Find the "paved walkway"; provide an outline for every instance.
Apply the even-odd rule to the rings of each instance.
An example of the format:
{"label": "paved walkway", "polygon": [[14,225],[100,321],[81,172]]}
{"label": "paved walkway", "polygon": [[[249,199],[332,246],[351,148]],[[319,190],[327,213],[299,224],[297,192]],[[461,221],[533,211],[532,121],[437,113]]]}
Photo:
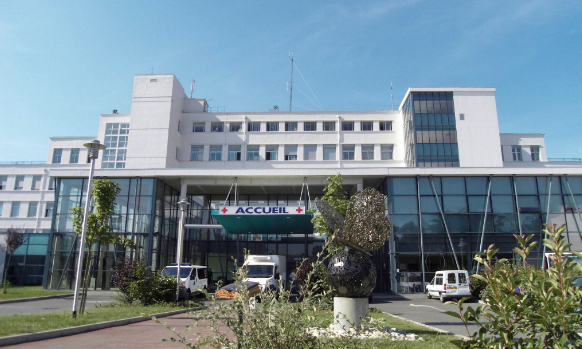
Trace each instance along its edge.
{"label": "paved walkway", "polygon": [[[185,345],[177,343],[162,342],[162,339],[169,339],[174,334],[163,325],[157,323],[152,320],[129,325],[110,328],[81,334],[42,341],[28,343],[12,346],[9,348],[49,348],[72,349],[85,348],[89,349],[96,348],[126,348],[130,349],[161,348],[184,348]],[[198,322],[198,326],[189,331],[183,331],[186,326],[195,322],[196,313],[191,314],[180,314],[160,319],[160,321],[184,334],[189,338],[193,338],[193,333],[201,333],[208,323],[201,321]],[[226,328],[221,329],[226,331]]]}

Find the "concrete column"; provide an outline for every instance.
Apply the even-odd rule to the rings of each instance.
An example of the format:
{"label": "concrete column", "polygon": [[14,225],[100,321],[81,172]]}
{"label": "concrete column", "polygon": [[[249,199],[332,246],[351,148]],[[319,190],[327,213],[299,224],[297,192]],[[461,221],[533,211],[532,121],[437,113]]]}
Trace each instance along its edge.
{"label": "concrete column", "polygon": [[334,331],[338,332],[347,331],[354,327],[358,327],[363,319],[368,318],[369,308],[368,298],[358,298],[334,297]]}

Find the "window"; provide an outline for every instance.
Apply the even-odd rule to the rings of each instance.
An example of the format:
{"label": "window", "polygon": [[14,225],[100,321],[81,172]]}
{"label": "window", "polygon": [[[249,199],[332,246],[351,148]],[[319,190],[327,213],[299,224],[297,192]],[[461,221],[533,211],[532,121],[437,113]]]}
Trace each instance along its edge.
{"label": "window", "polygon": [[240,161],[241,159],[241,146],[239,145],[229,145],[228,152],[229,150],[229,156],[228,160],[231,161]]}
{"label": "window", "polygon": [[3,204],[4,203],[0,202],[0,217],[1,217],[3,213],[2,214],[3,208]]}
{"label": "window", "polygon": [[204,146],[191,146],[191,156],[190,160],[193,161],[203,161],[203,156]]}
{"label": "window", "polygon": [[266,148],[266,159],[267,161],[278,160],[278,145],[268,145]]}
{"label": "window", "polygon": [[381,145],[381,160],[392,160],[393,158],[393,145]]}
{"label": "window", "polygon": [[304,160],[316,160],[317,145],[304,145]]}
{"label": "window", "polygon": [[318,124],[315,122],[304,122],[304,131],[316,131],[317,129],[316,125]]}
{"label": "window", "polygon": [[103,152],[102,162],[114,162],[116,158],[116,149],[105,149]]}
{"label": "window", "polygon": [[211,132],[224,132],[224,123],[222,122],[212,122],[211,125]]}
{"label": "window", "polygon": [[42,176],[38,175],[34,175],[32,181],[31,190],[40,190],[40,188]]}
{"label": "window", "polygon": [[120,168],[125,168],[125,163],[119,163],[119,162],[115,164],[115,168],[119,169]]}
{"label": "window", "polygon": [[523,161],[522,156],[521,150],[521,146],[512,146],[512,149],[513,161]]}
{"label": "window", "polygon": [[129,134],[129,124],[120,124],[120,129],[119,134],[124,135]]}
{"label": "window", "polygon": [[392,129],[392,121],[379,121],[380,131],[391,131]]}
{"label": "window", "polygon": [[361,124],[361,131],[372,131],[373,129],[373,122],[371,121],[361,121],[360,126]]}
{"label": "window", "polygon": [[241,132],[242,128],[242,122],[231,122],[230,125],[230,132]]}
{"label": "window", "polygon": [[323,122],[323,131],[335,131],[336,129],[336,122],[334,121],[330,121],[332,122],[325,121],[327,122]]}
{"label": "window", "polygon": [[0,176],[0,190],[6,190],[7,188],[7,176]]}
{"label": "window", "polygon": [[285,131],[297,131],[297,122],[285,122]]}
{"label": "window", "polygon": [[374,160],[374,145],[362,145],[361,148],[362,156],[362,160]]}
{"label": "window", "polygon": [[540,161],[540,147],[538,146],[530,146],[531,154],[531,160],[534,161]]}
{"label": "window", "polygon": [[[119,149],[118,148],[117,153],[116,161],[120,161],[124,162],[126,159],[126,149]],[[116,164],[119,165],[119,164],[120,163]],[[118,166],[117,168],[119,168]]]}
{"label": "window", "polygon": [[36,217],[37,211],[38,203],[34,202],[30,202],[28,208],[28,212],[27,217]]}
{"label": "window", "polygon": [[17,217],[19,216],[20,206],[20,202],[13,202],[12,205],[11,213],[11,217]]}
{"label": "window", "polygon": [[210,146],[210,155],[209,160],[212,161],[222,161],[222,146],[220,145],[216,145],[214,146]]}
{"label": "window", "polygon": [[53,215],[54,206],[54,202],[47,202],[45,208],[45,217],[52,217]]}
{"label": "window", "polygon": [[249,122],[248,125],[248,131],[251,132],[260,132],[260,122]]}
{"label": "window", "polygon": [[193,132],[205,132],[205,123],[193,123]]}
{"label": "window", "polygon": [[454,273],[448,273],[447,282],[449,284],[456,284],[456,274]]}
{"label": "window", "polygon": [[342,121],[342,131],[354,131],[354,122],[352,121]]}
{"label": "window", "polygon": [[279,131],[279,122],[267,122],[266,127],[267,125],[267,131]]}
{"label": "window", "polygon": [[118,141],[118,148],[125,148],[127,147],[128,137],[129,136],[119,136]]}
{"label": "window", "polygon": [[336,151],[336,145],[324,145],[323,148],[323,160],[330,160],[334,161],[337,160]]}
{"label": "window", "polygon": [[354,160],[355,158],[355,146],[353,145],[343,145],[342,148],[342,160]]}
{"label": "window", "polygon": [[24,185],[24,176],[22,175],[17,175],[15,179],[15,183],[14,190],[22,190]]}
{"label": "window", "polygon": [[71,149],[70,158],[69,163],[78,163],[79,159],[79,155],[80,149],[78,148],[73,148],[75,149]]}
{"label": "window", "polygon": [[116,148],[117,146],[117,141],[118,137],[116,136],[106,136],[105,139],[104,145],[108,148]]}
{"label": "window", "polygon": [[55,180],[56,182],[55,178],[51,177],[49,178],[49,182],[48,189],[50,190],[54,190],[55,186]]}
{"label": "window", "polygon": [[292,161],[297,160],[297,150],[298,146],[296,145],[285,145],[285,158],[284,160],[288,161]]}
{"label": "window", "polygon": [[247,161],[259,161],[260,159],[259,150],[260,146],[258,145],[247,145]]}
{"label": "window", "polygon": [[61,163],[62,153],[62,149],[55,149],[54,148],[53,153],[52,163]]}

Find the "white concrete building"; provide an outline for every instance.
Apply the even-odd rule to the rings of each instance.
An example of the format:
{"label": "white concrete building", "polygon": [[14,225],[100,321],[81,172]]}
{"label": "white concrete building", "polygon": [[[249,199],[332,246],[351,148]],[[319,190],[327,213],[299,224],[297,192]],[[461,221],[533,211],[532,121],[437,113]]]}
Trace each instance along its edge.
{"label": "white concrete building", "polygon": [[[127,114],[103,114],[95,137],[107,146],[97,162],[96,176],[116,179],[123,188],[113,220],[114,232],[125,234],[138,242],[136,251],[127,251],[115,246],[103,247],[93,279],[95,287],[109,287],[109,271],[115,259],[125,255],[142,258],[156,269],[174,260],[179,197],[189,200],[188,223],[215,223],[221,219],[217,210],[224,206],[273,207],[309,207],[310,200],[322,195],[328,177],[341,172],[345,189],[351,194],[371,185],[388,196],[387,214],[396,227],[391,239],[374,257],[379,271],[378,291],[414,291],[416,286],[441,267],[469,268],[481,236],[503,246],[503,253],[510,254],[511,233],[535,233],[541,238],[541,223],[567,223],[574,249],[581,250],[582,161],[548,161],[543,134],[499,134],[494,88],[409,88],[398,111],[247,112],[210,112],[206,99],[188,98],[174,75],[136,75],[134,82],[131,111]],[[46,164],[22,165],[16,164],[0,165],[0,206],[0,231],[13,226],[36,232],[51,230],[43,278],[47,288],[66,287],[73,281],[71,258],[75,241],[67,211],[80,203],[88,172],[87,155],[82,145],[93,137],[72,138],[51,138]],[[243,246],[255,254],[286,254],[291,265],[322,247],[322,239],[299,221],[289,225],[264,220],[242,221],[225,230],[189,230],[185,245],[186,260],[211,266],[216,275],[229,279],[232,267],[229,255],[241,255]],[[48,190],[50,178],[56,178],[56,191]],[[37,206],[36,216],[26,214],[35,202]],[[52,202],[57,203],[54,212],[46,211]],[[541,249],[534,258],[541,261]]]}

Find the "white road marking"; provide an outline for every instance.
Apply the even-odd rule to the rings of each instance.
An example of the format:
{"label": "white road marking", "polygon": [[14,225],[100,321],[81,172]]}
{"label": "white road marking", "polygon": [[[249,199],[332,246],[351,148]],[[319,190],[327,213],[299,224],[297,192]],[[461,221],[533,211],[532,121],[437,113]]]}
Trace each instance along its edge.
{"label": "white road marking", "polygon": [[445,311],[436,307],[425,305],[420,305],[410,304],[410,306],[419,307],[425,307],[432,308],[441,312],[443,312]]}

